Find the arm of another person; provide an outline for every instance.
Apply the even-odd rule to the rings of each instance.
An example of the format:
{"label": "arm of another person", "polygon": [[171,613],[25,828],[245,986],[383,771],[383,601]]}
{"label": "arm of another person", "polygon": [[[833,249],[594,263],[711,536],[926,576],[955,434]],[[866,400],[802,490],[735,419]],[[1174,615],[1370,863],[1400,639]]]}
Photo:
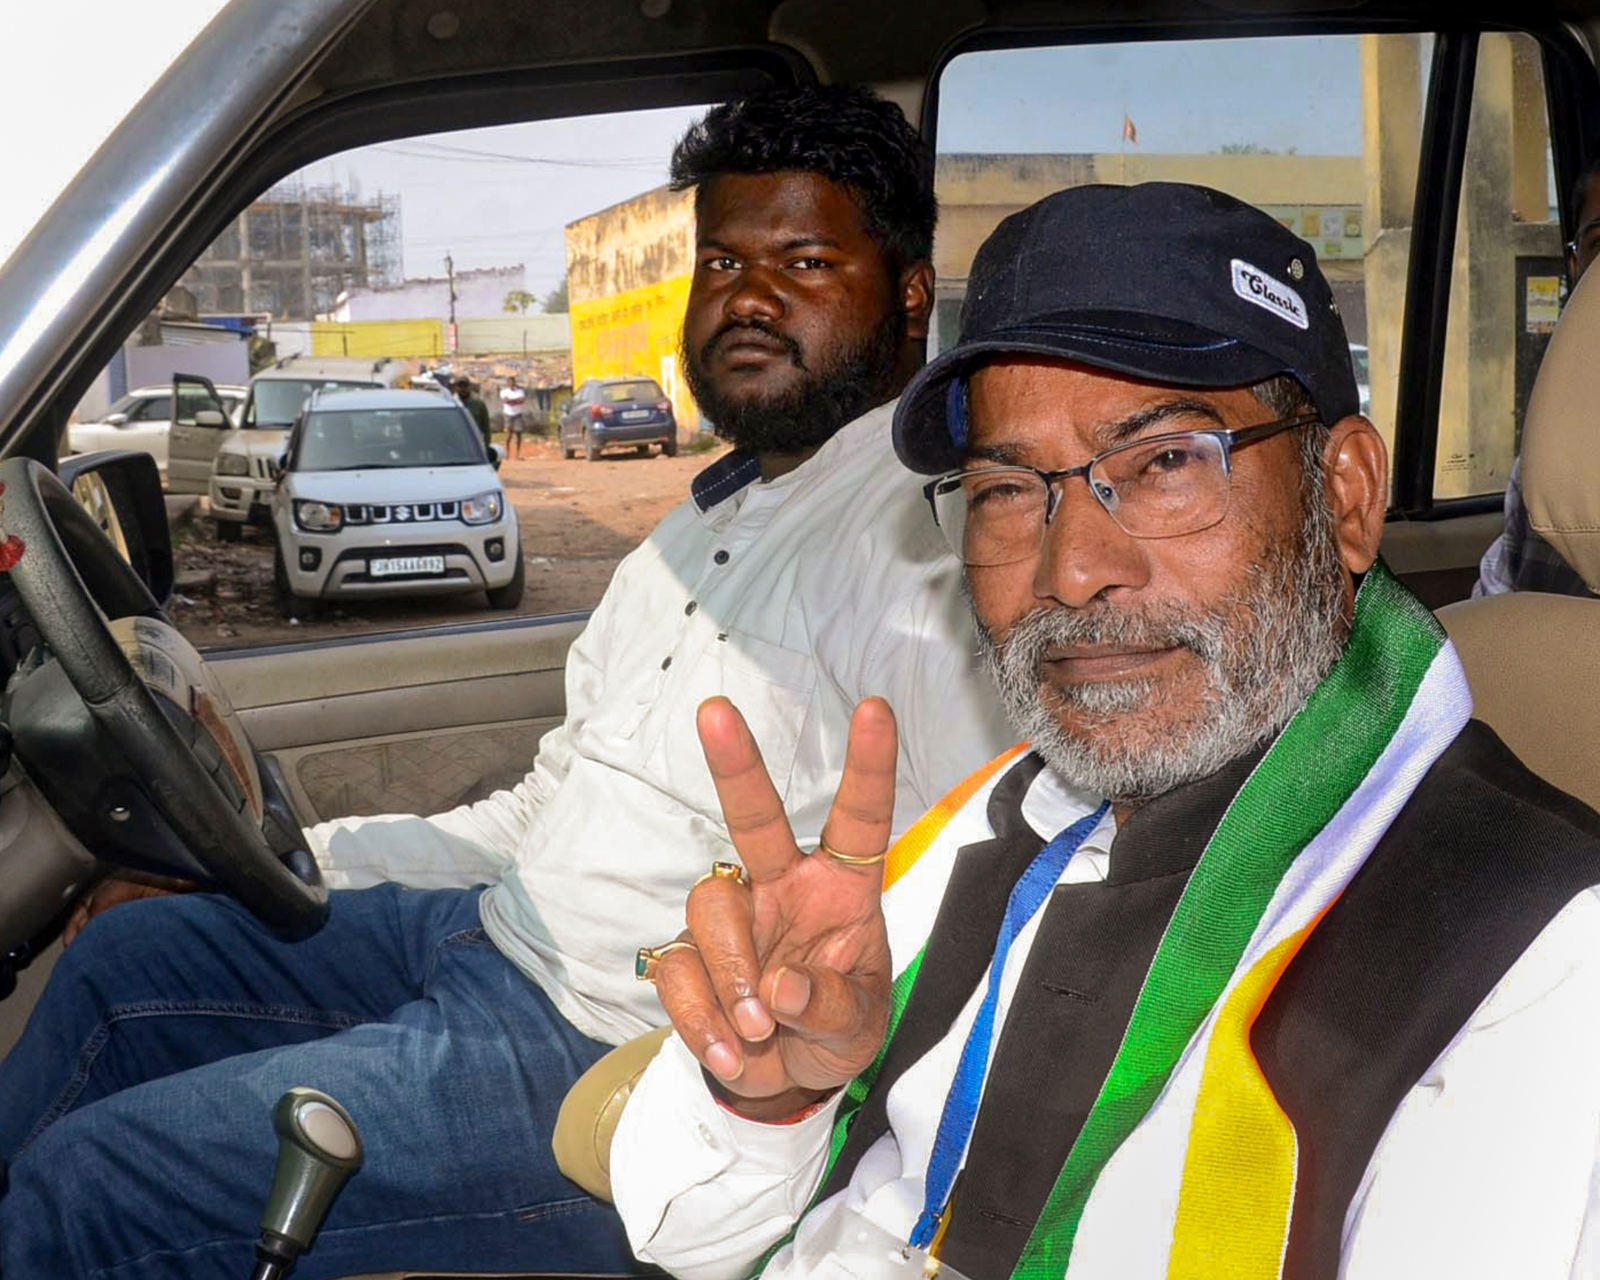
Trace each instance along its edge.
{"label": "arm of another person", "polygon": [[534,814],[564,781],[575,759],[574,734],[600,696],[604,658],[612,642],[615,580],[567,652],[565,671],[565,715],[562,723],[542,736],[532,768],[520,783],[477,802],[426,818],[398,814],[333,819],[306,829],[307,838],[331,888],[362,888],[390,880],[416,888],[464,887],[498,879],[513,866]]}
{"label": "arm of another person", "polygon": [[[713,698],[700,708],[699,728],[730,836],[748,873],[748,882],[709,876],[689,893],[683,942],[660,959],[653,978],[676,1033],[644,1075],[624,1112],[611,1152],[612,1191],[636,1252],[688,1280],[735,1280],[796,1223],[821,1176],[840,1088],[869,1064],[881,1044],[888,1018],[890,963],[881,899],[881,867],[801,854],[751,734],[726,699]],[[840,785],[825,825],[828,844],[842,853],[871,858],[887,848],[894,804],[895,722],[884,702],[868,699],[854,713]]]}
{"label": "arm of another person", "polygon": [[1472,597],[1507,593],[1514,590],[1516,576],[1529,530],[1529,518],[1522,497],[1520,478],[1521,459],[1519,454],[1513,461],[1504,498],[1502,531],[1489,546],[1480,562],[1480,574],[1472,589]]}

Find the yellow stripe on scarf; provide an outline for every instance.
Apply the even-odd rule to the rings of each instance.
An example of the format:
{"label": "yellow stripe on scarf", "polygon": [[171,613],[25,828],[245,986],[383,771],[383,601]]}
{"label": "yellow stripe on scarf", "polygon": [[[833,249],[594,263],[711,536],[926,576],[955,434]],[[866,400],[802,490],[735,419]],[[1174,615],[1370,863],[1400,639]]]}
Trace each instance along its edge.
{"label": "yellow stripe on scarf", "polygon": [[1223,1274],[1237,1280],[1274,1280],[1281,1275],[1293,1201],[1297,1164],[1297,1141],[1293,1125],[1276,1100],[1248,1043],[1251,1029],[1279,979],[1326,912],[1326,908],[1304,927],[1275,946],[1246,973],[1220,1010],[1210,1040],[1192,1121],[1169,1261],[1168,1280],[1211,1280]]}
{"label": "yellow stripe on scarf", "polygon": [[1011,748],[966,778],[936,803],[906,831],[890,850],[885,861],[883,887],[886,891],[909,870],[931,845],[938,835],[975,793],[999,771],[1028,749],[1028,743],[1022,742]]}

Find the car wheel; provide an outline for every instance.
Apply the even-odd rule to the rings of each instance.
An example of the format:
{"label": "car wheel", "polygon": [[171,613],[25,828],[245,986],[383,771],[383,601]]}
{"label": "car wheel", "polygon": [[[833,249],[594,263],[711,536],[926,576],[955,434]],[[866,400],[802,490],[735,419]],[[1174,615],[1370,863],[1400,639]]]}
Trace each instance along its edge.
{"label": "car wheel", "polygon": [[216,540],[221,543],[236,543],[242,540],[243,522],[219,518],[216,521]]}
{"label": "car wheel", "polygon": [[307,620],[316,616],[318,601],[296,595],[293,591],[288,578],[281,546],[275,546],[273,578],[274,599],[279,612],[284,618]]}
{"label": "car wheel", "polygon": [[583,446],[585,459],[590,462],[598,460],[600,456],[600,449],[589,432],[585,432]]}
{"label": "car wheel", "polygon": [[514,609],[520,605],[524,594],[525,580],[525,562],[519,545],[515,550],[516,560],[513,576],[504,587],[487,589],[486,594],[490,608],[502,610]]}
{"label": "car wheel", "polygon": [[665,439],[662,444],[662,455],[666,457],[676,457],[678,450],[678,442],[675,432]]}

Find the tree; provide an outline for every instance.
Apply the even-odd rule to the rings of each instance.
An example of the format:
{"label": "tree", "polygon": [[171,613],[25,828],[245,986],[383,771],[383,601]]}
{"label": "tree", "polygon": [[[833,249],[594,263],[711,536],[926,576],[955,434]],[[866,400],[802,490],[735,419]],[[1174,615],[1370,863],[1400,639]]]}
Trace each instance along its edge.
{"label": "tree", "polygon": [[1297,153],[1297,148],[1293,147],[1286,148],[1281,152],[1275,148],[1252,142],[1235,142],[1223,144],[1219,149],[1219,154],[1228,155],[1269,155],[1282,154],[1293,155]]}
{"label": "tree", "polygon": [[537,300],[534,294],[524,289],[517,289],[507,292],[504,299],[503,310],[508,313],[525,314],[528,310]]}
{"label": "tree", "polygon": [[559,285],[546,294],[542,301],[542,310],[546,313],[566,313],[569,309],[568,284],[564,277]]}

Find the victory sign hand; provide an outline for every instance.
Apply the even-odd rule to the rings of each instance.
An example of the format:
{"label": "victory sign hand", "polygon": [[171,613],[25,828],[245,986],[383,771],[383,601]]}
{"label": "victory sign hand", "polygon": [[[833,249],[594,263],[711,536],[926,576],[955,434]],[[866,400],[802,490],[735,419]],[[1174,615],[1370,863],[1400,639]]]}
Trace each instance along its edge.
{"label": "victory sign hand", "polygon": [[710,875],[695,886],[688,898],[686,943],[663,954],[654,972],[660,998],[682,1040],[716,1080],[728,1101],[754,1119],[788,1116],[847,1082],[870,1064],[880,1047],[887,1024],[892,973],[882,906],[882,857],[890,837],[895,795],[896,728],[892,711],[881,698],[865,699],[852,717],[842,778],[823,831],[823,846],[810,855],[800,851],[750,730],[726,698],[712,698],[700,707],[697,726],[730,835],[749,880]]}

